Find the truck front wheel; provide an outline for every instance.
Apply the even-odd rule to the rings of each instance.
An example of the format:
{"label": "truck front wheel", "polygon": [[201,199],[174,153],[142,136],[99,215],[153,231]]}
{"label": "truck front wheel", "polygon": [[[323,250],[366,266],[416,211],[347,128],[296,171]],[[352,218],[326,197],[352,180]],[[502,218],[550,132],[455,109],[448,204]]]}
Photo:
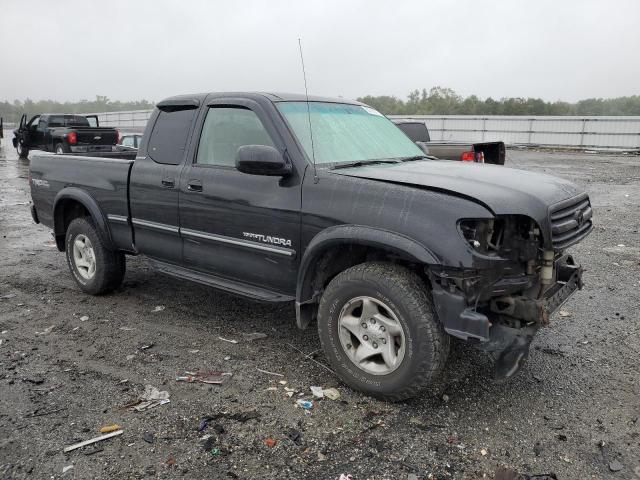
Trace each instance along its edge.
{"label": "truck front wheel", "polygon": [[402,266],[390,263],[372,262],[354,266],[337,275],[328,285],[321,298],[318,314],[318,330],[323,349],[331,365],[344,382],[351,387],[381,399],[391,401],[399,401],[415,396],[438,376],[445,364],[449,349],[449,338],[437,318],[428,289],[419,276]]}
{"label": "truck front wheel", "polygon": [[69,268],[75,281],[83,291],[90,294],[97,295],[111,292],[120,285],[124,277],[126,265],[124,254],[108,250],[104,245],[93,223],[90,218],[76,218],[70,224],[66,233],[66,256]]}
{"label": "truck front wheel", "polygon": [[24,146],[21,141],[18,140],[16,147],[16,150],[19,158],[24,159],[28,158],[29,153],[29,149]]}

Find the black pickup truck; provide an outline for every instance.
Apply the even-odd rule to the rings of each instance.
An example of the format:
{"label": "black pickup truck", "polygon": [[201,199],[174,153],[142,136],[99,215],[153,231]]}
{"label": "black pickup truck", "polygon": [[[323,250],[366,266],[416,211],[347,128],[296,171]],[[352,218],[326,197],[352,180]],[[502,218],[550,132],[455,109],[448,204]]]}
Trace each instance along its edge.
{"label": "black pickup truck", "polygon": [[415,395],[439,374],[447,358],[451,336],[469,341],[492,356],[498,377],[510,377],[521,367],[536,331],[549,323],[550,314],[582,285],[582,270],[565,251],[592,231],[592,212],[587,194],[570,182],[551,176],[490,165],[428,159],[391,121],[364,104],[337,99],[311,98],[290,94],[216,93],[173,97],[159,103],[149,121],[135,160],[59,155],[34,156],[29,167],[33,219],[53,229],[58,249],[65,252],[70,271],[81,290],[94,295],[116,290],[125,275],[125,255],[144,254],[160,272],[262,301],[295,302],[297,326],[304,329],[315,321],[329,363],[347,385],[384,399],[401,400]]}
{"label": "black pickup truck", "polygon": [[26,114],[22,116],[18,129],[14,130],[13,146],[15,147],[20,158],[27,158],[30,150],[42,150],[61,154],[66,153],[111,152],[118,141],[118,131],[114,128],[99,126],[98,116],[94,115],[87,116],[66,114],[43,114],[34,116],[27,122]]}
{"label": "black pickup truck", "polygon": [[446,140],[437,141],[431,140],[429,131],[424,121],[414,120],[410,120],[394,119],[393,122],[414,142],[427,154],[441,159],[456,160],[480,163],[486,163],[500,165],[504,165],[506,157],[506,149],[503,141],[474,143],[464,141]]}

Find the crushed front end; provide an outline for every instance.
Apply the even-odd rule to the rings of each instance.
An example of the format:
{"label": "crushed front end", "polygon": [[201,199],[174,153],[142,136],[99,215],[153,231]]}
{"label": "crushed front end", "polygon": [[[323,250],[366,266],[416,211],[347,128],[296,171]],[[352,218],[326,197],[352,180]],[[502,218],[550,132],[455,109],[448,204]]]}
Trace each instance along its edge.
{"label": "crushed front end", "polygon": [[440,319],[449,334],[471,342],[494,359],[496,378],[507,378],[516,373],[527,358],[531,342],[538,329],[547,325],[551,314],[557,309],[577,290],[582,288],[582,268],[564,250],[587,236],[593,228],[591,207],[587,194],[577,197],[550,207],[548,222],[543,226],[527,216],[519,215],[500,216],[493,219],[463,219],[458,222],[459,233],[473,251],[477,266],[473,268],[429,267],[427,272],[431,280],[434,302]]}

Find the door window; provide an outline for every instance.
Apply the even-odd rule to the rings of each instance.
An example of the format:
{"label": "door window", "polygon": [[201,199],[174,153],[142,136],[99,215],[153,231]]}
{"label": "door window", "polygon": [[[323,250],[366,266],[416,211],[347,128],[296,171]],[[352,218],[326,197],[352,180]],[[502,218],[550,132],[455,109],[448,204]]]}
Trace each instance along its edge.
{"label": "door window", "polygon": [[211,107],[207,113],[200,139],[196,160],[196,164],[234,167],[238,148],[245,145],[258,145],[275,146],[265,128],[257,116],[252,110],[241,107]]}

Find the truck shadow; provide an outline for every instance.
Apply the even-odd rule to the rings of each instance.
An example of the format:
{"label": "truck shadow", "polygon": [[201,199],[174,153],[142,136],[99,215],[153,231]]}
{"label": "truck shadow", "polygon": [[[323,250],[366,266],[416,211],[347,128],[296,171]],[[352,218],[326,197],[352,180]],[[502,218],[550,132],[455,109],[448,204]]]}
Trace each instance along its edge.
{"label": "truck shadow", "polygon": [[[218,342],[218,336],[241,338],[243,334],[255,332],[265,333],[270,337],[257,347],[256,360],[273,368],[290,363],[294,357],[298,361],[305,361],[305,355],[324,365],[328,365],[321,348],[314,323],[305,331],[299,330],[295,323],[294,303],[276,304],[255,302],[201,285],[183,281],[162,275],[157,275],[141,261],[139,267],[129,268],[124,284],[115,294],[142,298],[149,306],[162,304],[179,315],[181,326],[205,331],[205,343]],[[488,402],[495,395],[511,388],[509,384],[519,385],[518,376],[504,383],[498,383],[493,380],[492,362],[486,355],[461,341],[453,340],[447,364],[439,380],[420,398],[405,403],[412,408],[430,408],[441,403],[443,397],[471,396],[479,399],[485,397]],[[309,361],[308,381],[334,385],[338,380],[328,371]],[[268,360],[259,358],[268,354]]]}

